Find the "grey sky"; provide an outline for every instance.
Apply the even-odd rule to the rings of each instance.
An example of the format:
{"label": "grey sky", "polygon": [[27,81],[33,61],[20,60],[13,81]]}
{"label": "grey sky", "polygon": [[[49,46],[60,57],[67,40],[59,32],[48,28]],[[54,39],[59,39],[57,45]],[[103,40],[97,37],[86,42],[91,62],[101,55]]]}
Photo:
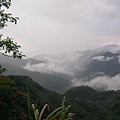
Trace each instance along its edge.
{"label": "grey sky", "polygon": [[9,27],[8,27],[3,30],[3,34],[9,35],[10,36],[22,46],[22,50],[26,55],[30,56],[39,54],[43,53],[52,54],[67,52],[69,52],[79,50],[91,49],[93,48],[100,47],[107,44],[114,43],[120,45],[120,0],[13,0],[11,10],[10,10],[13,14],[14,16],[18,16],[20,19],[17,26],[10,24]]}

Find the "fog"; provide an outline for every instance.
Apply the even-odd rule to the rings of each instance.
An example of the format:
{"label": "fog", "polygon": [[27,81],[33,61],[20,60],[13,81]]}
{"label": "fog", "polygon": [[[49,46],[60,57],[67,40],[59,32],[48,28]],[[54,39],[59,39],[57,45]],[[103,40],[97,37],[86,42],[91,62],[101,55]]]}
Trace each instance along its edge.
{"label": "fog", "polygon": [[72,52],[78,50],[83,50],[96,48],[109,44],[116,44],[120,45],[120,27],[119,23],[120,19],[120,1],[118,0],[34,0],[36,1],[28,0],[14,0],[13,2],[12,0],[12,5],[9,11],[14,15],[12,16],[16,16],[20,18],[17,25],[10,24],[2,31],[4,35],[12,37],[16,42],[22,46],[22,50],[26,56],[31,56],[44,53],[51,54],[55,54],[67,52]]}
{"label": "fog", "polygon": [[101,91],[106,90],[120,90],[120,75],[119,74],[113,77],[105,76],[101,76],[100,78],[100,76],[90,80],[91,81],[87,81],[85,82],[81,80],[76,79],[72,80],[72,84],[74,87],[78,86],[82,86],[83,85],[92,87],[93,89]]}

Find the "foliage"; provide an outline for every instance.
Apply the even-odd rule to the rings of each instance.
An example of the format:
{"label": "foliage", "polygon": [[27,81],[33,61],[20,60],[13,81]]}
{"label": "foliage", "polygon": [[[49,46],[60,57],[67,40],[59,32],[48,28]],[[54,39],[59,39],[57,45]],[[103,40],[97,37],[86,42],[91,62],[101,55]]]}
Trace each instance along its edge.
{"label": "foliage", "polygon": [[[82,86],[82,87],[73,88],[69,90],[63,95],[58,94],[54,92],[48,90],[42,87],[38,84],[33,81],[32,80],[32,79],[26,76],[10,76],[4,77],[6,76],[0,76],[0,120],[29,120],[33,120],[34,116],[33,111],[31,105],[29,106],[30,112],[28,109],[28,104],[34,103],[35,109],[33,110],[41,110],[42,112],[38,111],[34,111],[37,117],[38,114],[42,120],[44,119],[53,120],[60,120],[60,118],[64,120],[68,118],[69,113],[75,113],[74,119],[77,120],[120,120],[120,92],[119,90],[115,91],[109,91],[99,92],[89,87]],[[28,98],[27,100],[28,93],[27,89],[29,89],[30,95],[30,102],[28,103]],[[62,106],[61,103],[61,99],[65,96],[67,97],[63,99]],[[49,110],[45,109],[49,105],[50,109]],[[35,102],[38,101],[37,103]],[[44,107],[42,106],[45,105]],[[71,108],[72,105],[72,110]],[[30,115],[31,117],[28,116]]]}
{"label": "foliage", "polygon": [[107,91],[99,92],[91,88],[86,86],[81,86],[83,87],[79,87],[73,88],[69,90],[65,93],[65,96],[70,100],[71,104],[74,108],[75,110],[75,114],[82,120],[102,120],[100,119],[107,120],[120,120],[120,107],[119,109],[120,101],[120,90],[114,91]]}
{"label": "foliage", "polygon": [[26,98],[26,94],[20,91],[17,91],[15,87],[16,84],[15,81],[9,78],[4,76],[0,76],[0,120],[11,120],[11,119],[13,120],[27,118],[27,114],[26,116],[25,111],[21,106],[25,106],[26,102],[27,104]]}
{"label": "foliage", "polygon": [[[72,115],[73,117],[74,113],[69,113],[68,111],[71,107],[71,105],[69,105],[66,107],[64,103],[65,103],[65,98],[64,96],[62,102],[61,107],[56,108],[54,111],[49,114],[48,115],[45,119],[42,119],[44,120],[72,120]],[[41,119],[43,114],[45,109],[47,106],[49,111],[49,105],[47,104],[46,103],[39,114],[39,110],[37,108],[37,104],[32,104],[32,107],[34,112],[35,120],[36,120],[43,120]]]}
{"label": "foliage", "polygon": [[[46,107],[48,107],[48,110],[49,110],[49,105],[47,104],[44,105],[44,106],[39,114],[39,110],[37,109],[37,103],[36,104],[32,104],[32,108],[34,112],[35,120],[41,120],[42,119],[42,115]],[[37,101],[38,102],[38,101]]]}
{"label": "foliage", "polygon": [[[9,37],[5,38],[3,38],[3,34],[1,32],[0,37],[0,54],[4,55],[5,56],[16,58],[20,59],[24,56],[26,55],[21,54],[23,53],[19,51],[19,50],[21,46],[17,44],[17,43],[13,41],[13,39]],[[13,17],[11,13],[7,13],[6,14],[5,9],[9,9],[11,5],[11,0],[0,0],[0,29],[2,29],[7,26],[8,21],[9,22],[12,23],[17,24],[17,20],[20,18],[17,17]],[[1,70],[4,68],[0,67],[0,75],[3,71],[4,73],[4,70]]]}
{"label": "foliage", "polygon": [[[50,112],[56,108],[60,103],[61,95],[58,95],[57,93],[50,91],[46,89],[45,89],[36,83],[32,81],[29,77],[25,76],[10,76],[6,77],[4,76],[0,76],[0,110],[0,120],[20,120],[27,120],[29,119],[28,108],[28,101],[27,97],[28,93],[27,89],[29,89],[30,93],[30,101],[31,103],[35,103],[36,100],[38,100],[38,106],[41,110],[45,103],[47,103],[52,106],[50,106]],[[33,116],[31,106],[30,107],[31,118],[33,118]],[[47,116],[48,112],[46,111],[45,110],[43,117]],[[8,119],[9,118],[11,119]]]}
{"label": "foliage", "polygon": [[2,68],[0,64],[0,74],[6,71],[6,68]]}
{"label": "foliage", "polygon": [[6,25],[7,27],[7,22],[11,22],[17,24],[17,19],[20,19],[16,17],[14,17],[13,18],[11,13],[6,13],[4,9],[2,9],[3,7],[9,9],[9,8],[11,5],[11,0],[0,0],[0,17],[1,15],[0,22],[0,29],[3,29]]}
{"label": "foliage", "polygon": [[[18,43],[14,42],[13,42],[12,38],[8,37],[6,39],[2,39],[2,35],[3,36],[1,33],[0,38],[0,50],[3,52],[0,52],[2,54],[6,56],[11,56],[9,55],[7,54],[12,52],[12,55],[10,55],[15,58],[21,59],[24,55],[22,55],[22,54],[19,50],[19,48],[22,46],[16,44]],[[0,29],[3,29],[6,25],[7,27],[7,24],[8,22],[17,24],[17,20],[20,18],[17,17],[13,17],[11,13],[6,13],[5,10],[5,8],[9,9],[11,5],[11,0],[0,0]],[[2,9],[3,7],[4,9]]]}

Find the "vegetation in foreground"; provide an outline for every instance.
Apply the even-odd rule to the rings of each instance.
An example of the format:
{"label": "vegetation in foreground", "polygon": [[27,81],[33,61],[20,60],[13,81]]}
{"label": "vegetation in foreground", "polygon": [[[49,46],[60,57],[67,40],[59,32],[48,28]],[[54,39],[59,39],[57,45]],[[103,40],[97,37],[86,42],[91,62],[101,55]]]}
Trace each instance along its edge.
{"label": "vegetation in foreground", "polygon": [[[50,91],[42,87],[33,81],[29,77],[25,76],[10,76],[6,77],[4,76],[0,76],[0,120],[30,120],[28,106],[28,93],[27,89],[29,89],[30,93],[30,115],[33,119],[34,118],[34,114],[38,114],[38,112],[40,116],[41,110],[43,110],[44,111],[40,118],[41,118],[41,120],[45,119],[54,111],[56,111],[53,115],[63,113],[61,114],[65,113],[60,111],[67,109],[67,115],[70,113],[75,113],[75,116],[72,117],[76,120],[120,120],[120,91],[110,91],[100,92],[96,91],[89,87],[82,86],[82,87],[73,88],[69,90],[63,95]],[[63,98],[63,96],[66,96],[66,100],[65,105],[61,106],[61,101]],[[35,105],[32,105],[34,109],[34,113],[31,106],[32,102]],[[48,109],[44,109],[46,105],[46,108],[49,106],[50,108],[48,112]],[[60,118],[54,118],[54,117],[51,119],[56,120]],[[36,101],[38,101],[37,107],[35,107],[36,105]],[[71,105],[72,107],[68,106]],[[57,110],[56,109],[57,107],[58,111]],[[69,109],[66,108],[68,107]]]}
{"label": "vegetation in foreground", "polygon": [[[44,118],[43,120],[72,120],[74,119],[72,118],[74,115],[74,113],[69,113],[68,111],[71,107],[71,105],[65,106],[65,100],[66,102],[65,97],[63,97],[62,103],[60,107],[57,108],[49,114],[47,115],[45,119]],[[34,112],[35,120],[42,120],[43,117],[42,116],[46,107],[48,107],[48,112],[49,110],[49,105],[47,104],[46,103],[39,114],[39,110],[35,107],[37,107],[37,104],[32,104],[32,107]]]}
{"label": "vegetation in foreground", "polygon": [[[71,113],[68,111],[71,107],[70,105],[66,106],[65,105],[65,97],[63,98],[62,105],[61,102],[62,95],[58,95],[57,93],[49,91],[50,90],[45,89],[37,84],[38,83],[33,82],[29,77],[25,76],[11,76],[7,77],[3,76],[0,76],[0,110],[1,108],[0,115],[0,120],[35,120],[59,120],[68,120],[72,119],[73,113]],[[49,110],[44,109],[49,106]],[[31,103],[35,103],[36,104],[31,104]],[[28,91],[29,88],[29,93]],[[36,102],[37,100],[37,104]],[[58,107],[59,106],[61,107]],[[40,110],[42,111],[39,111]]]}

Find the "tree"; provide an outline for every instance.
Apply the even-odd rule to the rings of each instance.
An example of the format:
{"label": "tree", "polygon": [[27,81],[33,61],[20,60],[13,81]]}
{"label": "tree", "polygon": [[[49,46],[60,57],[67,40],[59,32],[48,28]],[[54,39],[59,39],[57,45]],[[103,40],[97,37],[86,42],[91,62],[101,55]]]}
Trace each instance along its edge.
{"label": "tree", "polygon": [[[5,38],[3,38],[3,34],[1,32],[0,37],[0,54],[4,55],[4,56],[16,58],[20,59],[24,56],[26,55],[21,54],[23,53],[19,51],[19,50],[21,46],[17,44],[17,43],[13,41],[13,39],[9,37]],[[11,5],[11,0],[0,0],[0,29],[4,29],[7,25],[8,22],[12,23],[17,24],[17,22],[19,18],[17,17],[13,17],[11,13],[7,13],[6,14],[5,9],[9,9]],[[2,67],[0,65],[0,74],[3,70],[4,71]]]}

